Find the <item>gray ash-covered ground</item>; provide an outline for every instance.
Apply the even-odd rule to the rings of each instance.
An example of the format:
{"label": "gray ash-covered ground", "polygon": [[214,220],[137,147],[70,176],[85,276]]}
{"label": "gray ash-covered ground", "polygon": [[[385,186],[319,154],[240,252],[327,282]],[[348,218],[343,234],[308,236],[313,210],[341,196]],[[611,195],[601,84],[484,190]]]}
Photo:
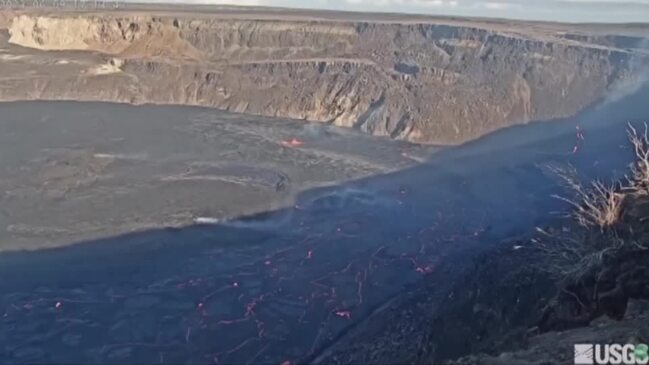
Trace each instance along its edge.
{"label": "gray ash-covered ground", "polygon": [[[455,290],[457,283],[474,264],[476,256],[496,248],[502,242],[547,220],[551,212],[562,208],[560,202],[547,198],[558,189],[552,178],[544,173],[543,163],[572,163],[586,175],[611,176],[611,171],[623,171],[632,154],[625,147],[625,123],[647,116],[646,89],[631,98],[589,111],[575,119],[535,124],[503,131],[466,146],[436,154],[429,162],[393,173],[358,180],[342,186],[310,190],[299,195],[292,207],[215,224],[151,230],[39,251],[3,253],[0,257],[0,307],[2,311],[0,363],[297,363],[309,361],[408,361],[410,354],[426,344],[435,309]],[[586,136],[577,154],[573,154],[577,123]],[[406,313],[410,299],[416,303],[428,302],[417,312]],[[435,291],[422,293],[422,281]],[[392,357],[388,358],[376,354],[377,349]]]}
{"label": "gray ash-covered ground", "polygon": [[[146,229],[188,225],[200,218],[221,219],[277,209],[292,204],[296,194],[313,186],[330,185],[343,181],[405,168],[416,164],[418,156],[424,156],[431,148],[396,142],[322,124],[245,116],[201,108],[60,102],[0,103],[0,244],[0,251],[48,247]],[[298,146],[289,145],[294,139],[302,144]]]}

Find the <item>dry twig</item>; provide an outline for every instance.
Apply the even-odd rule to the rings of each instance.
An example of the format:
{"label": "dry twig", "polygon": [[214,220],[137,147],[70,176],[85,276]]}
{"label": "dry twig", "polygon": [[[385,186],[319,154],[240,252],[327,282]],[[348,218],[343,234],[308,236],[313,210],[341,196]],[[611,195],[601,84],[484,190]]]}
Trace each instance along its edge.
{"label": "dry twig", "polygon": [[636,160],[631,168],[631,180],[632,188],[649,194],[649,137],[648,139],[649,128],[645,122],[644,127],[644,133],[640,134],[630,123],[628,127],[628,135],[636,156]]}
{"label": "dry twig", "polygon": [[575,218],[580,225],[586,228],[590,228],[595,227],[601,230],[613,228],[618,222],[621,216],[622,210],[623,194],[619,193],[615,185],[608,185],[598,181],[591,183],[590,187],[586,187],[580,183],[574,168],[561,168],[551,167],[551,169],[563,182],[566,187],[573,191],[576,197],[573,199],[558,195],[554,195],[554,197],[568,203],[573,208],[570,215]]}

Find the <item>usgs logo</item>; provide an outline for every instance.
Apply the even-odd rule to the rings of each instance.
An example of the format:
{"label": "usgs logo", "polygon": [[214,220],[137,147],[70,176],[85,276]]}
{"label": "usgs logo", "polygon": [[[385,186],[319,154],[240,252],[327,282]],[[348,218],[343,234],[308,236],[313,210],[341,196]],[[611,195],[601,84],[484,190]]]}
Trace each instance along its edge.
{"label": "usgs logo", "polygon": [[612,364],[612,365],[625,364],[639,364],[643,365],[649,363],[649,347],[645,344],[639,344],[635,345],[631,344],[608,344],[604,345],[594,344],[577,344],[574,348],[574,364],[579,365]]}

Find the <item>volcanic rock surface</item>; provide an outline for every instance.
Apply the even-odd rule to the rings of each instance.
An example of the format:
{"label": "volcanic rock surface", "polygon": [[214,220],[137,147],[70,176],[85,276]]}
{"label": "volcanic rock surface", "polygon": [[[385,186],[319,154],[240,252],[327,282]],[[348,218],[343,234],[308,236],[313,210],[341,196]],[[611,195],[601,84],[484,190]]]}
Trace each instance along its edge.
{"label": "volcanic rock surface", "polygon": [[[610,178],[614,170],[624,173],[633,153],[626,147],[625,123],[647,116],[647,89],[631,97],[590,110],[577,118],[510,128],[464,146],[440,151],[427,162],[395,172],[336,186],[309,190],[298,195],[295,206],[247,217],[206,224],[150,230],[57,248],[30,252],[7,252],[0,255],[1,362],[6,363],[307,363],[398,363],[414,361],[437,344],[428,342],[441,306],[472,295],[458,295],[479,254],[498,248],[512,252],[507,240],[529,230],[563,207],[561,201],[547,198],[560,190],[553,178],[544,173],[544,164],[571,163],[588,177]],[[118,190],[133,186],[118,182],[129,167],[141,169],[133,188],[166,170],[186,179],[209,176],[237,178],[229,166],[202,165],[158,170],[163,162],[183,161],[182,144],[174,144],[167,160],[156,159],[169,145],[150,146],[150,163],[134,165],[117,157],[113,169],[74,151],[53,151],[69,156],[66,163],[45,164],[45,172],[52,175],[51,166],[60,166],[55,185],[43,187],[56,193],[72,174],[104,172],[103,180],[91,188],[108,193],[100,196],[100,204],[111,201],[105,197],[117,193],[132,199],[127,207],[142,205],[138,197]],[[68,209],[62,212],[79,216],[110,213],[103,204],[85,205],[90,198],[78,193],[73,201],[79,211]],[[468,323],[449,336],[449,352],[459,357],[472,327]],[[486,303],[516,303],[517,287],[511,287],[504,297],[485,296]],[[262,186],[279,181],[265,171],[250,175]],[[159,200],[182,202],[164,190],[151,190]],[[529,301],[522,300],[503,316],[515,316]],[[84,141],[60,128],[58,139]],[[143,126],[155,137],[168,121],[152,129],[153,122]],[[581,127],[586,140],[580,142],[575,135],[575,123]],[[110,151],[98,150],[93,157],[101,159]],[[192,201],[215,199],[201,193]],[[582,143],[578,153],[571,153],[576,142]],[[134,134],[125,141],[146,140]],[[491,311],[476,309],[490,320]],[[507,269],[513,260],[506,260],[500,268]],[[176,119],[165,107],[161,113]],[[506,281],[490,280],[506,288]],[[464,305],[456,309],[471,311],[472,307]],[[413,298],[414,308],[403,303]],[[451,316],[444,325],[453,328]],[[26,206],[32,214],[40,209]]]}
{"label": "volcanic rock surface", "polygon": [[182,226],[195,223],[207,223],[290,206],[297,194],[307,189],[401,169],[417,164],[433,149],[371,136],[357,131],[318,124],[247,116],[193,107],[165,106],[138,106],[98,103],[49,102],[20,102],[0,105],[0,250],[31,249],[69,244],[77,241],[152,228]]}

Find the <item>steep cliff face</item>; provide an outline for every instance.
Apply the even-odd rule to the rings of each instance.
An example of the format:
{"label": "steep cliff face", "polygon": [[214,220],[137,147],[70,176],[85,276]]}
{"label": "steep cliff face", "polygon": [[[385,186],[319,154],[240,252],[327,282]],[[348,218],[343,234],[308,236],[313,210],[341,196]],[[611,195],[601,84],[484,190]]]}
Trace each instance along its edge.
{"label": "steep cliff face", "polygon": [[[23,13],[12,15],[7,23],[11,44],[46,51],[91,51],[101,54],[104,72],[91,72],[61,80],[40,78],[41,86],[32,88],[27,97],[184,104],[211,106],[244,113],[320,121],[359,129],[378,135],[425,143],[459,143],[512,124],[571,115],[600,99],[613,83],[633,77],[634,67],[643,56],[631,49],[618,47],[612,38],[571,36],[549,32],[524,32],[524,26],[511,28],[427,23],[265,19],[228,19],[186,14],[179,16],[164,15],[156,16],[119,13],[54,15]],[[4,86],[1,97],[8,99],[20,98]]]}

